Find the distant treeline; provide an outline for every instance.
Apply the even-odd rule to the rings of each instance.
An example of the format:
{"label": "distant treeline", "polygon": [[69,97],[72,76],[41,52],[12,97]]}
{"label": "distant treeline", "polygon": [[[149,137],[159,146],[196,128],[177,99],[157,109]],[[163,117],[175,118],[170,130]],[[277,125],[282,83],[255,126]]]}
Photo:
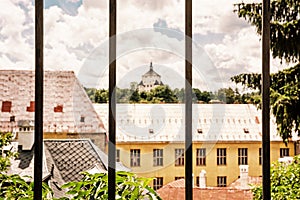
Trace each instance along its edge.
{"label": "distant treeline", "polygon": [[[184,103],[184,89],[182,88],[180,89],[176,88],[173,90],[167,85],[163,86],[158,86],[149,92],[140,92],[136,89],[132,89],[124,88],[126,89],[116,88],[116,99],[117,103]],[[197,88],[193,88],[193,103],[220,103],[233,104],[235,103],[240,104],[255,103],[259,101],[260,97],[258,93],[252,92],[253,93],[240,94],[239,89],[232,90],[234,89],[230,88],[222,88],[217,91],[213,92],[209,91],[202,91]],[[104,89],[85,88],[87,94],[93,103],[108,103],[108,90]]]}

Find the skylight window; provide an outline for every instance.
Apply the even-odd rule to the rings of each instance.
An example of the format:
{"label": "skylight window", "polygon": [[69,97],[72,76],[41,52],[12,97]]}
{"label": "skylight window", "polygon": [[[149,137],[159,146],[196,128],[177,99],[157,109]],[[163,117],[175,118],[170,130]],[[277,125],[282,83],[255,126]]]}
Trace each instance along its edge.
{"label": "skylight window", "polygon": [[204,131],[200,128],[198,128],[197,131],[198,134],[202,134],[203,132]]}
{"label": "skylight window", "polygon": [[249,133],[249,129],[247,128],[242,129],[244,130],[244,133]]}

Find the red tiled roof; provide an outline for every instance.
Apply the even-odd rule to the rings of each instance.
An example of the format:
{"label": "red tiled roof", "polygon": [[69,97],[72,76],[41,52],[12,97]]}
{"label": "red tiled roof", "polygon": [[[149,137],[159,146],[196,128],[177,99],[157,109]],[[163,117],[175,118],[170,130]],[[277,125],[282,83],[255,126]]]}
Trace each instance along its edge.
{"label": "red tiled roof", "polygon": [[[205,200],[209,199],[220,200],[252,200],[252,194],[250,190],[248,189],[240,190],[242,189],[237,189],[226,187],[214,187],[200,188],[196,187],[194,188],[193,189],[193,199],[196,200]],[[185,186],[184,188],[185,183],[184,179],[180,179],[172,182],[164,186],[157,191],[160,197],[164,200],[181,200],[185,199]]]}

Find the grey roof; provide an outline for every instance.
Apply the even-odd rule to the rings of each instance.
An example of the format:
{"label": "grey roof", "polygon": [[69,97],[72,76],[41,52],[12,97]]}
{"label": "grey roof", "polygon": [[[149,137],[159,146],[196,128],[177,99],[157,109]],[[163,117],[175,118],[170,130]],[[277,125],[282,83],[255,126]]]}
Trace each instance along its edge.
{"label": "grey roof", "polygon": [[45,140],[44,143],[46,147],[49,151],[51,155],[55,165],[60,173],[62,178],[65,182],[74,181],[79,181],[82,177],[81,172],[86,171],[94,167],[96,164],[104,169],[106,169],[102,162],[100,157],[97,154],[92,145],[90,141],[86,139],[82,140],[81,139],[77,140],[71,139],[73,140]]}
{"label": "grey roof", "polygon": [[148,72],[147,72],[142,76],[159,76],[160,78],[160,75],[156,72],[153,70],[152,61],[150,64],[150,68]]}
{"label": "grey roof", "polygon": [[[81,172],[86,171],[90,173],[101,173],[106,172],[108,168],[107,164],[108,156],[95,145],[91,141],[90,139],[78,139],[56,140],[48,139],[44,140],[45,148],[45,153],[47,161],[47,166],[49,170],[53,164],[54,169],[53,172],[53,176],[50,181],[50,185],[54,192],[54,197],[59,198],[65,196],[65,190],[60,187],[67,182],[72,181],[79,181],[82,177]],[[130,169],[124,166],[120,163],[116,163],[116,167],[117,171],[130,171]]]}
{"label": "grey roof", "polygon": [[161,76],[159,74],[152,69],[151,69],[142,76]]}
{"label": "grey roof", "polygon": [[[107,171],[108,167],[108,156],[95,145],[91,141],[90,139],[76,139],[58,140],[54,140],[48,139],[44,141],[45,146],[49,152],[53,160],[55,165],[60,173],[62,178],[65,182],[74,181],[79,181],[82,177],[81,172],[88,171],[96,167],[96,168],[100,169],[99,172]],[[130,171],[130,169],[124,166],[121,163],[117,163],[116,170],[119,171]]]}
{"label": "grey roof", "polygon": [[140,81],[140,83],[138,85],[144,86],[143,81]]}

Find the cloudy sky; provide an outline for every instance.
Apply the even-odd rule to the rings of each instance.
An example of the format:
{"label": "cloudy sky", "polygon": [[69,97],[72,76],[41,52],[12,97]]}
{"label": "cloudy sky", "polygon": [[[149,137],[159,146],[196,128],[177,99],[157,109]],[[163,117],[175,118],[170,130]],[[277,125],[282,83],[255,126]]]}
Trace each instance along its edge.
{"label": "cloudy sky", "polygon": [[[184,87],[184,0],[119,0],[117,10],[117,37],[118,41],[117,70],[118,86],[123,87],[128,87],[130,82],[134,81],[139,82],[141,75],[147,71],[151,60],[156,71],[162,75],[162,81],[172,87]],[[108,0],[45,0],[44,23],[44,47],[45,70],[74,70],[84,86],[106,88],[108,84]],[[239,0],[193,0],[193,38],[194,46],[193,73],[194,77],[193,86],[203,89],[213,90],[218,87],[234,85],[228,80],[232,76],[244,72],[261,72],[261,41],[254,28],[247,24],[245,20],[239,19],[233,11],[234,5]],[[34,69],[34,5],[32,0],[0,0],[0,23],[0,69]],[[271,70],[276,71],[281,68],[279,60],[271,60]]]}

